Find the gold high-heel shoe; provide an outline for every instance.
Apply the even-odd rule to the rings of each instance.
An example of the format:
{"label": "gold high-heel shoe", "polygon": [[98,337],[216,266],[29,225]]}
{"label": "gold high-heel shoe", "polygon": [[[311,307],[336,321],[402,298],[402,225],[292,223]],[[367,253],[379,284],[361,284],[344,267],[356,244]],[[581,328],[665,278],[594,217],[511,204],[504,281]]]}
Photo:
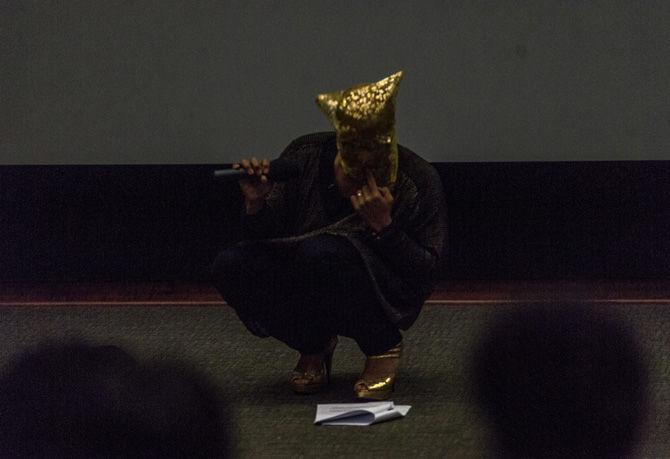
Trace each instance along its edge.
{"label": "gold high-heel shoe", "polygon": [[300,360],[292,372],[290,381],[293,391],[298,394],[312,394],[317,392],[328,384],[332,365],[332,359],[335,348],[338,342],[337,336],[333,336],[329,342],[325,350],[317,356],[322,357],[322,363],[321,367],[318,371],[308,370],[303,370],[300,366]]}
{"label": "gold high-heel shoe", "polygon": [[357,398],[377,400],[385,400],[389,398],[393,392],[395,386],[396,376],[402,349],[402,342],[381,354],[367,357],[364,371],[354,386],[354,393]]}

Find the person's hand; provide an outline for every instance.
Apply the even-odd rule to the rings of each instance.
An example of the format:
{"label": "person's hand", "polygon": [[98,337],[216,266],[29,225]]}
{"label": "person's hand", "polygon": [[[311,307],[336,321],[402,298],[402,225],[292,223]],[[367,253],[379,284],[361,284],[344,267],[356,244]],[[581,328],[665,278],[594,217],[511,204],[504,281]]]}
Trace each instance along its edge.
{"label": "person's hand", "polygon": [[232,165],[232,169],[244,169],[247,173],[248,178],[240,179],[238,182],[244,196],[247,213],[255,213],[263,207],[265,197],[271,190],[273,185],[267,176],[270,170],[270,165],[268,160],[264,159],[260,162],[254,157],[250,159],[244,159]]}
{"label": "person's hand", "polygon": [[388,187],[378,187],[372,173],[366,169],[367,184],[355,194],[350,197],[351,202],[355,210],[366,222],[374,232],[380,232],[382,229],[391,224],[392,220],[391,213],[394,200],[392,195]]}

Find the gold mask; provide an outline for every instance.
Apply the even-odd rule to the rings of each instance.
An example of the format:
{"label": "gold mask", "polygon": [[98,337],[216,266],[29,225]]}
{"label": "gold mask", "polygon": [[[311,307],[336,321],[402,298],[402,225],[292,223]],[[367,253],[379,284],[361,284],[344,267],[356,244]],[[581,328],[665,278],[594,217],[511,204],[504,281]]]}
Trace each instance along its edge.
{"label": "gold mask", "polygon": [[341,159],[342,170],[346,176],[358,181],[365,181],[365,169],[369,169],[373,174],[378,186],[391,186],[396,182],[398,163],[397,139],[395,128],[395,98],[398,86],[404,73],[400,71],[374,83],[362,84],[340,91],[318,95],[316,101],[335,129],[338,149]]}

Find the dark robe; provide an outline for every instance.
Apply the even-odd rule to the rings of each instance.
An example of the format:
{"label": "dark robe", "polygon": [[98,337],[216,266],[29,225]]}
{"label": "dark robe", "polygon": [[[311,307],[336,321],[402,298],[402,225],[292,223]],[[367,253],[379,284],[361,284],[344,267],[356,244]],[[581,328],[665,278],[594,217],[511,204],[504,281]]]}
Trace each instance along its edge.
{"label": "dark robe", "polygon": [[446,207],[441,180],[433,166],[405,147],[398,145],[399,161],[397,181],[392,190],[394,201],[392,212],[393,223],[375,236],[365,222],[354,210],[348,198],[341,197],[334,183],[333,162],[336,152],[335,132],[307,134],[295,140],[279,155],[300,165],[300,178],[276,183],[266,199],[266,206],[255,215],[245,215],[243,222],[245,238],[240,244],[268,244],[277,250],[290,252],[296,244],[308,237],[325,233],[342,236],[348,239],[358,251],[369,275],[377,297],[387,317],[401,329],[408,329],[418,316],[422,306],[435,287],[435,275],[446,238]]}

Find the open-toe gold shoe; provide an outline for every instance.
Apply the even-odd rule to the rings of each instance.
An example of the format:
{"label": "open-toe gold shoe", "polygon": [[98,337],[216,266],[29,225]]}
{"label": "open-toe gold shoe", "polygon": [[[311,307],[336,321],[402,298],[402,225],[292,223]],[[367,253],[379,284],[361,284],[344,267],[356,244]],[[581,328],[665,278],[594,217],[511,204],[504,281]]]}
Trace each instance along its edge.
{"label": "open-toe gold shoe", "polygon": [[354,386],[354,393],[357,398],[377,400],[385,400],[389,398],[393,392],[395,386],[396,376],[402,349],[402,342],[382,354],[369,356],[367,357],[364,370],[359,379]]}
{"label": "open-toe gold shoe", "polygon": [[293,391],[298,394],[312,394],[317,392],[327,385],[329,381],[332,364],[333,353],[338,341],[337,336],[332,337],[324,351],[316,355],[308,356],[310,358],[320,358],[321,362],[320,368],[316,369],[308,369],[306,370],[302,368],[302,361],[305,356],[302,355],[295,369],[292,371],[290,381]]}

